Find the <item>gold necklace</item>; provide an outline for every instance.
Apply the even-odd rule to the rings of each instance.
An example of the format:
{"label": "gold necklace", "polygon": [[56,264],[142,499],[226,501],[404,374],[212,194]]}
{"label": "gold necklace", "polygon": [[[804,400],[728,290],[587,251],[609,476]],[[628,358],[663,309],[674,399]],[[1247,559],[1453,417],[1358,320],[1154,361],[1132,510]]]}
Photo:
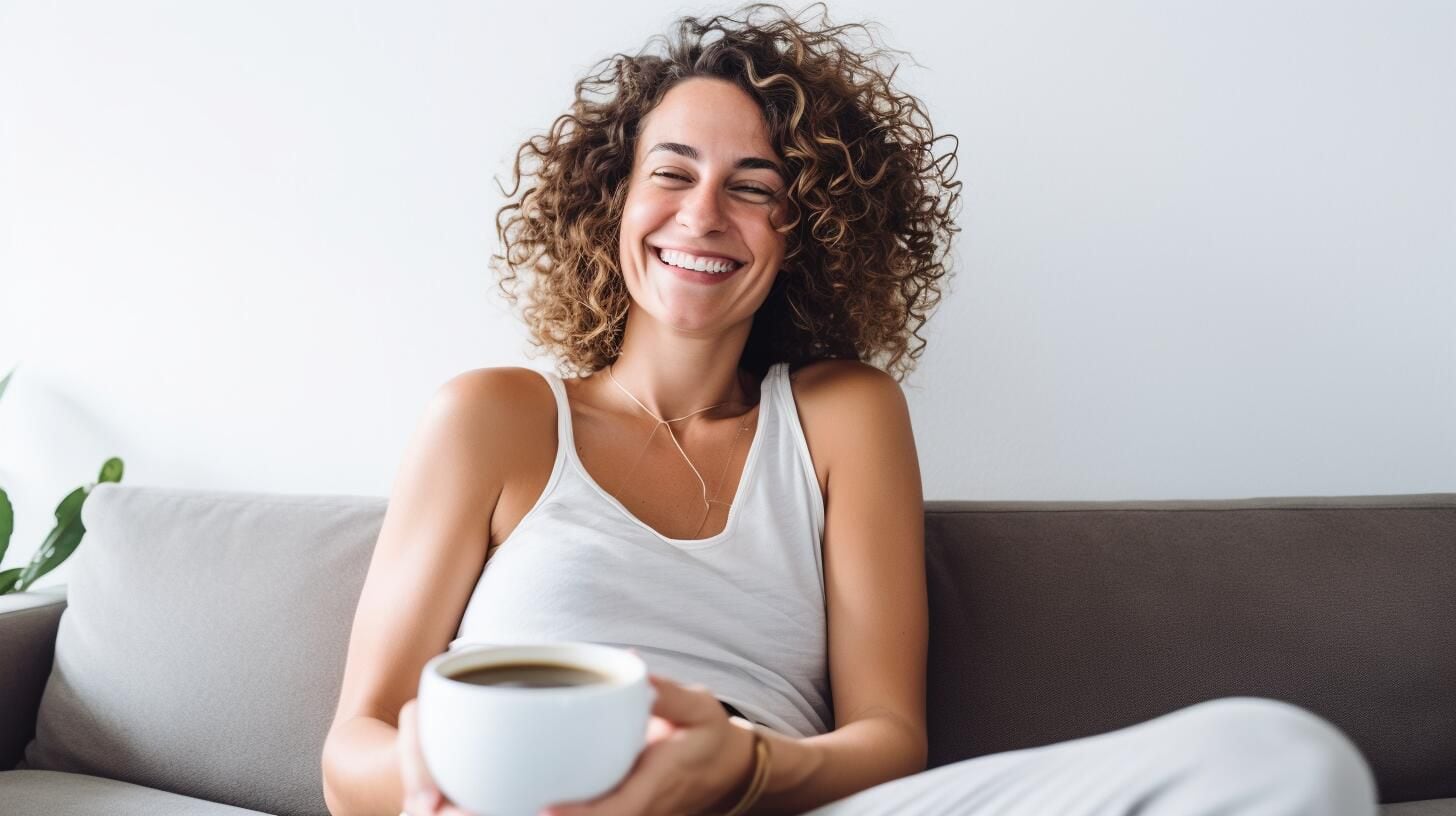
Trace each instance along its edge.
{"label": "gold necklace", "polygon": [[[711,512],[711,503],[728,504],[730,503],[708,498],[706,483],[701,474],[681,446],[673,432],[671,423],[684,420],[703,412],[729,403],[724,402],[705,407],[673,419],[664,419],[647,407],[616,380],[613,371],[613,365],[609,364],[607,371],[610,381],[659,424],[653,428],[653,435],[658,427],[664,425],[668,427],[670,438],[692,470],[702,486],[705,514],[694,535],[701,530]],[[730,444],[729,453],[717,483],[714,495],[719,495],[728,466],[732,460],[732,452],[746,427],[749,412],[745,412],[738,431]],[[647,441],[650,445],[651,435]]]}

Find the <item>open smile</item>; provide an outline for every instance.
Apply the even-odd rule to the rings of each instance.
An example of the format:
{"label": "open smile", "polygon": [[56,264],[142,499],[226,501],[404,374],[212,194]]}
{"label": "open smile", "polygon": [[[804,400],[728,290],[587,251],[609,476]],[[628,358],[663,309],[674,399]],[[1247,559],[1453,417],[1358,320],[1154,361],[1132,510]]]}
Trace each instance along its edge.
{"label": "open smile", "polygon": [[677,277],[688,282],[703,284],[716,284],[728,280],[747,265],[737,261],[732,268],[722,272],[710,272],[700,271],[679,266],[666,262],[661,258],[661,249],[648,245],[649,253],[653,262]]}

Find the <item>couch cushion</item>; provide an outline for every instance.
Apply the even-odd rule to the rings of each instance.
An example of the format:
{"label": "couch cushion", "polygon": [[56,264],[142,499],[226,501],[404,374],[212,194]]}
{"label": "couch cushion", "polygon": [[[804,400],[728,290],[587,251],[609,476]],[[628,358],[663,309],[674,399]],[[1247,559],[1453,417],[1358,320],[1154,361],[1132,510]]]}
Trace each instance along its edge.
{"label": "couch cushion", "polygon": [[1456,816],[1456,799],[1429,799],[1421,801],[1404,801],[1398,804],[1381,804],[1380,809],[1380,816]]}
{"label": "couch cushion", "polygon": [[[1456,715],[1448,682],[1456,671],[1456,494],[1409,496],[1142,502],[930,502],[926,518],[931,627],[928,700],[932,764],[1116,730],[1209,698],[1264,695],[1298,704],[1341,727],[1371,762],[1384,802],[1456,796],[1448,759],[1456,754]],[[100,484],[82,511],[89,533],[77,552],[51,673],[25,766],[106,776],[277,814],[325,814],[318,761],[337,698],[352,617],[386,505],[385,498],[216,492]]]}
{"label": "couch cushion", "polygon": [[101,483],[90,494],[81,517],[88,532],[77,552],[55,646],[55,660],[37,716],[36,734],[20,767],[102,776],[276,814],[326,814],[321,776],[322,747],[336,706],[353,615],[386,505],[385,498],[232,493]]}
{"label": "couch cushion", "polygon": [[0,798],[4,803],[4,812],[13,816],[38,816],[54,814],[69,816],[260,816],[260,812],[167,792],[129,783],[79,774],[38,770],[14,770],[0,773]]}
{"label": "couch cushion", "polygon": [[30,591],[0,595],[0,668],[0,752],[0,769],[12,769],[23,755],[24,748],[34,735],[35,715],[53,663],[53,649],[60,618],[65,608],[65,585]]}
{"label": "couch cushion", "polygon": [[1262,696],[1291,702],[1325,718],[1349,736],[1371,764],[1384,803],[1456,797],[1456,696],[1456,494],[1131,502],[931,502],[927,507],[927,552],[931,629],[927,698],[931,765],[1102,733],[1135,724],[1201,701],[1228,696]]}
{"label": "couch cushion", "polygon": [[1381,805],[1378,809],[1379,816],[1456,816],[1456,798],[1435,799],[1394,804]]}

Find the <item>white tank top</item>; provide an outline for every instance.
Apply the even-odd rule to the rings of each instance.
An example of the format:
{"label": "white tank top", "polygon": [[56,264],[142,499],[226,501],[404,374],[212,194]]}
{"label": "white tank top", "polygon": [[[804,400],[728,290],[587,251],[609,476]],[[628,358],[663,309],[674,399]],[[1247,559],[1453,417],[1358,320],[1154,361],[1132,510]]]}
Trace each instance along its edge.
{"label": "white tank top", "polygon": [[459,631],[450,646],[580,640],[637,650],[651,672],[684,684],[699,683],[752,720],[801,738],[834,730],[828,682],[825,601],[821,547],[824,525],[824,504],[792,395],[786,362],[773,365],[762,382],[758,423],[723,531],[700,540],[670,539],[646,525],[592,479],[576,454],[566,389],[557,374],[542,371],[556,397],[558,447],[552,472],[542,495],[487,562],[463,614]]}

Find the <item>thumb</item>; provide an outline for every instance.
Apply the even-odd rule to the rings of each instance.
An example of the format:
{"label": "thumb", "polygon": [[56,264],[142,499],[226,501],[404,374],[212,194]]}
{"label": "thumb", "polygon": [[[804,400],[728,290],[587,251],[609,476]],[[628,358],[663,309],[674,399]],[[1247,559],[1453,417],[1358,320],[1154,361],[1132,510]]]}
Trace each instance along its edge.
{"label": "thumb", "polygon": [[705,687],[680,685],[664,677],[649,674],[649,680],[656,693],[651,713],[676,724],[694,724],[709,721],[716,708],[721,711],[721,707]]}
{"label": "thumb", "polygon": [[418,738],[418,698],[408,700],[401,710],[398,719],[399,724],[396,747],[399,756],[406,808],[419,813],[433,813],[440,803],[442,798],[429,773]]}
{"label": "thumb", "polygon": [[[652,713],[656,713],[655,703],[658,696],[659,696],[657,684],[653,682],[655,677],[649,670],[647,674],[649,681],[649,686],[653,693],[654,705]],[[636,648],[628,647],[625,650],[638,659],[643,659]]]}

